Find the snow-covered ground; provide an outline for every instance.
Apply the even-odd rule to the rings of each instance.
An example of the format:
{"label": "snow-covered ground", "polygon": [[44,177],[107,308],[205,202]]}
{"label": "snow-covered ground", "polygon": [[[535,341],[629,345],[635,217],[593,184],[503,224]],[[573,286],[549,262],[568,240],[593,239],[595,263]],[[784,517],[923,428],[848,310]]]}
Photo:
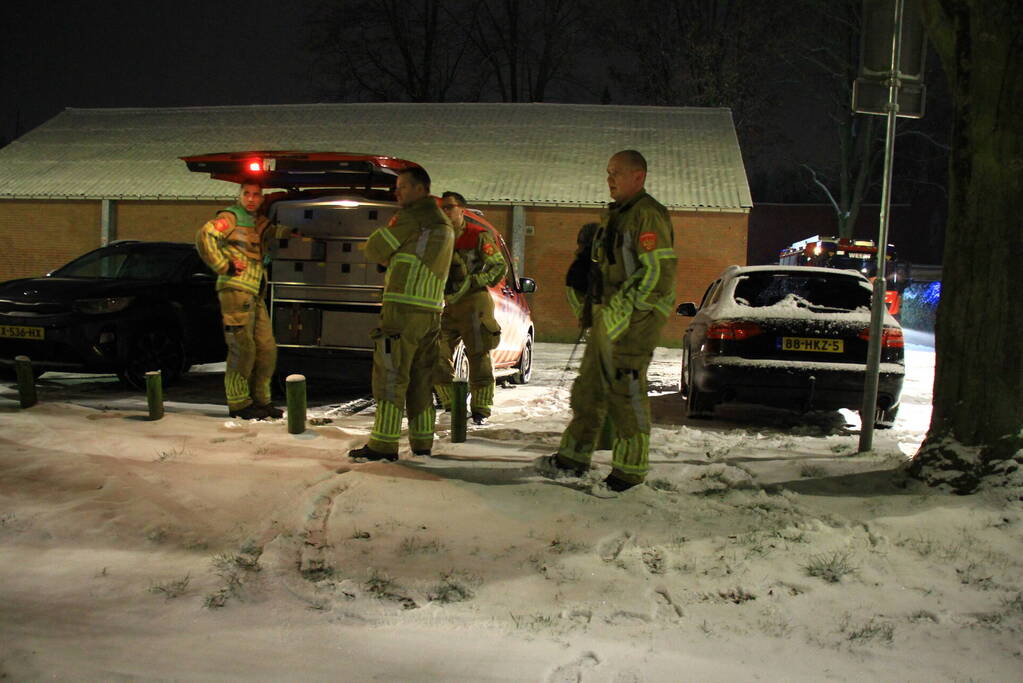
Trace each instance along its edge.
{"label": "snow-covered ground", "polygon": [[875,431],[873,452],[857,455],[858,417],[851,412],[800,415],[763,408],[726,406],[714,421],[686,421],[678,391],[679,351],[659,349],[650,374],[654,422],[649,483],[611,499],[593,495],[591,484],[608,472],[610,452],[600,451],[588,480],[549,481],[535,474],[533,461],[553,451],[567,417],[570,345],[538,344],[533,384],[498,390],[492,424],[471,429],[467,443],[451,444],[444,416],[432,458],[413,458],[405,448],[398,463],[349,464],[345,452],[366,442],[372,409],[351,414],[361,391],[320,389],[310,395],[312,425],[303,435],[288,435],[285,422],[247,423],[225,419],[216,372],[192,373],[181,387],[167,389],[167,416],[148,422],[144,397],[120,390],[108,379],[68,375],[44,375],[38,406],[21,411],[13,386],[0,383],[0,675],[13,680],[577,681],[592,682],[785,680],[1018,681],[1023,670],[1022,514],[998,492],[956,498],[900,479],[892,473],[917,448],[928,427],[934,355],[928,346],[910,346],[902,410],[893,430]]}

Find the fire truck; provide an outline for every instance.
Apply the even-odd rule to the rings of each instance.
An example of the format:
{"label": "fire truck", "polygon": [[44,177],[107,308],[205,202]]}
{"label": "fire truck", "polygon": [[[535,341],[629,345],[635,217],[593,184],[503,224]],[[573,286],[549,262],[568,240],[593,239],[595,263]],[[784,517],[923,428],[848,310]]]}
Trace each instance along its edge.
{"label": "fire truck", "polygon": [[[874,241],[832,237],[816,235],[796,242],[782,249],[779,253],[778,264],[785,265],[814,266],[854,270],[863,274],[872,281],[876,278],[878,246]],[[901,299],[902,293],[908,283],[908,265],[897,261],[894,245],[888,244],[886,252],[886,289],[885,300],[888,310],[897,319],[901,309]]]}

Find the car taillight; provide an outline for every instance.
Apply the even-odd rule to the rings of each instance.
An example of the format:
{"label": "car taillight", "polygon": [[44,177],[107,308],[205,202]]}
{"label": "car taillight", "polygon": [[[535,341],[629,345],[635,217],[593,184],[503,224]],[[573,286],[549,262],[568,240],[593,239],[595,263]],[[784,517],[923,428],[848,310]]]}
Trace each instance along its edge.
{"label": "car taillight", "polygon": [[[904,339],[903,332],[900,328],[884,327],[882,333],[882,348],[904,348]],[[870,328],[865,328],[859,333],[858,337],[864,341],[868,341],[870,336]]]}
{"label": "car taillight", "polygon": [[741,341],[763,333],[763,329],[756,323],[741,321],[731,321],[727,322],[715,323],[709,326],[707,333],[707,338],[715,340],[724,340]]}

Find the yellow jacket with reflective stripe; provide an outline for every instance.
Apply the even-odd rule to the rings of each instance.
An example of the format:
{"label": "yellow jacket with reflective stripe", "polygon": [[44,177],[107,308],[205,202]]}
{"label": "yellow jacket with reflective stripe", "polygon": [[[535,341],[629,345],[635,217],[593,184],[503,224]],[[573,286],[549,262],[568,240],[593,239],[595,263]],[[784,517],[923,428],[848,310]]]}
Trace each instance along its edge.
{"label": "yellow jacket with reflective stripe", "polygon": [[[490,232],[484,227],[473,222],[467,217],[461,231],[455,228],[455,238],[452,262],[445,290],[447,294],[446,303],[451,305],[465,297],[482,292],[497,284],[506,276],[507,268],[499,247]],[[482,303],[489,299],[489,294],[485,297],[477,297]]]}
{"label": "yellow jacket with reflective stripe", "polygon": [[377,229],[367,240],[366,255],[368,260],[387,265],[383,298],[384,303],[401,303],[440,312],[443,308],[444,288],[451,262],[454,238],[453,229],[450,222],[440,210],[434,197],[427,196],[400,210],[388,226]]}
{"label": "yellow jacket with reflective stripe", "polygon": [[624,204],[612,203],[593,242],[593,257],[599,264],[602,280],[602,319],[609,339],[616,340],[627,330],[632,316],[635,312],[654,311],[668,318],[674,305],[676,256],[673,243],[673,231],[667,210],[644,190]]}
{"label": "yellow jacket with reflective stripe", "polygon": [[[201,226],[196,236],[196,245],[200,256],[210,269],[218,274],[216,285],[217,292],[228,287],[256,294],[260,292],[265,270],[263,255],[268,251],[266,242],[269,238],[290,232],[290,228],[281,225],[265,226],[265,218],[258,219],[239,205],[235,204],[218,212],[217,217]],[[236,259],[246,263],[246,268],[240,273],[235,272],[233,263]],[[230,219],[221,214],[231,214],[234,218],[233,226]]]}

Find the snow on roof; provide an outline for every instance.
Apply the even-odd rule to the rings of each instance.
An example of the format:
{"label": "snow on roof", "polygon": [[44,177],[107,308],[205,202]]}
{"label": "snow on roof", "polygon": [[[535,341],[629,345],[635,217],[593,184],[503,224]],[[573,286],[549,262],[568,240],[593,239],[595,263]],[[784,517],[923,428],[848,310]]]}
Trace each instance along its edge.
{"label": "snow on roof", "polygon": [[204,153],[261,149],[291,149],[382,154],[413,160],[426,168],[434,179],[434,191],[457,190],[473,203],[596,207],[609,201],[604,170],[609,155],[621,149],[638,149],[649,162],[648,191],[663,204],[674,209],[745,211],[753,205],[729,109],[553,104],[443,104],[375,103],[128,109],[69,109],[0,150],[0,199],[221,199],[235,196],[234,186],[188,170],[178,157]]}

